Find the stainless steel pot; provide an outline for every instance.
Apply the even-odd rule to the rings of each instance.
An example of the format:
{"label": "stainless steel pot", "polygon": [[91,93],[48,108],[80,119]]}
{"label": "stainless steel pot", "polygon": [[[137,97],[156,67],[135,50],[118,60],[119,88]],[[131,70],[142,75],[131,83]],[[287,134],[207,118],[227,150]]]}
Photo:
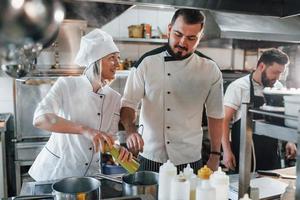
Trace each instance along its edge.
{"label": "stainless steel pot", "polygon": [[94,178],[90,177],[68,177],[70,178],[65,178],[53,184],[52,187],[54,193],[56,198],[54,199],[59,200],[96,200],[100,199],[100,181]]}
{"label": "stainless steel pot", "polygon": [[123,176],[122,176],[121,180],[117,178],[108,175],[100,174],[99,174],[95,177],[97,177],[109,180],[123,184],[122,185],[122,192],[123,196],[145,195],[150,195],[155,199],[157,199],[158,195],[158,173],[150,171],[138,171],[138,172],[131,174],[127,174]]}

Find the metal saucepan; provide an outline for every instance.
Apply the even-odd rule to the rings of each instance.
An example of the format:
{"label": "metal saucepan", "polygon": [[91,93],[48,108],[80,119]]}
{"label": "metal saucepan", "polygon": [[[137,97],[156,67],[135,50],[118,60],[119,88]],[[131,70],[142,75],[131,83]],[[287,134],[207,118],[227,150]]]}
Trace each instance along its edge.
{"label": "metal saucepan", "polygon": [[127,174],[123,176],[122,176],[121,180],[118,178],[113,177],[109,175],[99,174],[96,175],[97,178],[101,178],[113,181],[122,184],[122,192],[123,196],[145,195],[150,195],[155,199],[157,199],[158,195],[158,173],[150,171],[139,171],[132,174]]}
{"label": "metal saucepan", "polygon": [[63,200],[67,199],[70,200],[95,200],[100,199],[100,181],[94,178],[90,177],[68,177],[70,178],[65,178],[53,184],[52,187],[54,193],[56,197],[56,200]]}
{"label": "metal saucepan", "polygon": [[52,186],[53,191],[53,195],[45,195],[27,196],[23,196],[15,197],[14,200],[23,200],[44,199],[66,200],[99,200],[100,198],[100,181],[94,178],[90,177],[68,177],[70,178],[65,178],[59,181],[55,182]]}

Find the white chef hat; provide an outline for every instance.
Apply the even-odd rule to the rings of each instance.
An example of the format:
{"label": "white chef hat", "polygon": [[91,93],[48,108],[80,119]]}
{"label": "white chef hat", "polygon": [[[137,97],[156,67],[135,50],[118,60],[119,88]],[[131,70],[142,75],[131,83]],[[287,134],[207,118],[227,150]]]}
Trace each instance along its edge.
{"label": "white chef hat", "polygon": [[81,66],[89,67],[91,64],[100,59],[112,53],[119,52],[119,50],[113,41],[112,37],[110,35],[103,31],[99,29],[94,29],[94,30],[85,35],[81,38],[80,47],[75,59],[75,63]]}

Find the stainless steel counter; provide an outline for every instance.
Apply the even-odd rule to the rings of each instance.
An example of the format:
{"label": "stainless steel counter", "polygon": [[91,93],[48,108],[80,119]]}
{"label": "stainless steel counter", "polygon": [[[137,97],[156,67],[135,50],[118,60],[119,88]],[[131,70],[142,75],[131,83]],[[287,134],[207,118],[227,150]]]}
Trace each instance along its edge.
{"label": "stainless steel counter", "polygon": [[[100,189],[101,199],[106,200],[155,200],[152,196],[146,195],[131,196],[123,197],[122,194],[122,185],[117,183],[112,182],[108,180],[101,180],[100,179],[101,183]],[[51,195],[52,193],[52,187],[53,181],[47,181],[45,182],[24,182],[21,189],[20,196],[30,195],[34,196],[43,195]],[[13,199],[21,199],[19,198],[10,198]]]}

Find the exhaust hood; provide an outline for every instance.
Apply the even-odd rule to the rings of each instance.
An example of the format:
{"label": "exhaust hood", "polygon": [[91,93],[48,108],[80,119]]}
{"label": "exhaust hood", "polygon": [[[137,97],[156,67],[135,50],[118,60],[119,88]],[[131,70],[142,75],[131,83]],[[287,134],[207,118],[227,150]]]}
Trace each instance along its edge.
{"label": "exhaust hood", "polygon": [[[228,0],[224,1],[192,0],[189,1],[183,0],[95,0],[65,0],[66,12],[67,18],[76,18],[87,20],[89,24],[95,25],[99,28],[121,14],[133,5],[138,5],[155,7],[168,6],[179,8],[191,8],[205,10],[206,18],[206,26],[204,36],[202,41],[207,43],[207,46],[230,46],[235,45],[241,48],[250,48],[278,46],[294,43],[300,43],[300,17],[291,15],[297,14],[296,10],[300,11],[300,1],[292,0],[287,1],[277,0],[268,1],[254,0],[246,2],[238,0]],[[260,43],[253,46],[253,40]],[[291,17],[281,17],[289,15]]]}
{"label": "exhaust hood", "polygon": [[222,12],[209,11],[205,11],[206,19],[205,35],[203,39],[206,40],[219,38],[224,39],[250,40],[263,41],[282,42],[291,43],[300,43],[300,17],[296,16],[295,17],[283,18],[269,16],[253,15]]}

